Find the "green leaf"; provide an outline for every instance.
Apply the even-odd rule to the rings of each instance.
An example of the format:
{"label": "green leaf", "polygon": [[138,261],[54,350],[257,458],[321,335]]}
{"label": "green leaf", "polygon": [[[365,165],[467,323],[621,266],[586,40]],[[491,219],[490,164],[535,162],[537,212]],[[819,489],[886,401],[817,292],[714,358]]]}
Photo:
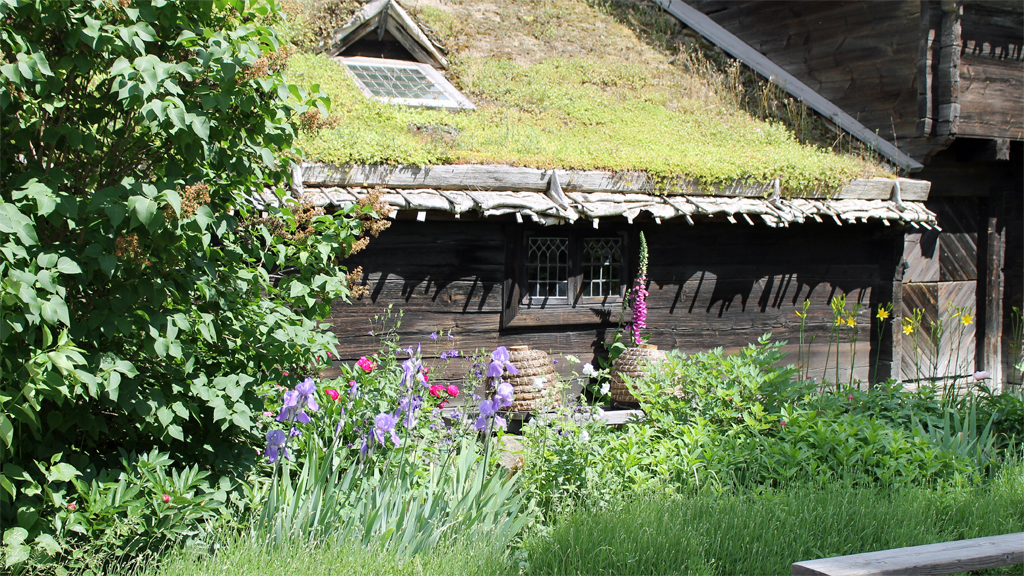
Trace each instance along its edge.
{"label": "green leaf", "polygon": [[4,489],[10,495],[12,499],[17,496],[17,491],[13,484],[6,475],[0,475],[0,488]]}
{"label": "green leaf", "polygon": [[207,141],[209,138],[210,126],[210,122],[208,118],[200,116],[196,116],[191,122],[191,126],[196,135],[200,137],[203,141]]}
{"label": "green leaf", "polygon": [[20,544],[18,545],[10,545],[6,550],[6,556],[5,567],[9,568],[21,563],[28,559],[30,554],[30,547]]}
{"label": "green leaf", "polygon": [[75,467],[67,463],[61,462],[52,466],[47,474],[48,481],[53,482],[67,482],[81,474]]}
{"label": "green leaf", "polygon": [[61,552],[62,548],[52,536],[46,533],[42,533],[36,537],[34,541],[36,547],[41,549],[49,555],[51,556],[55,556]]}
{"label": "green leaf", "polygon": [[60,257],[57,263],[57,270],[64,274],[81,274],[82,270],[76,262],[66,257]]}
{"label": "green leaf", "polygon": [[28,536],[28,532],[25,528],[19,527],[15,527],[9,529],[4,532],[3,541],[6,546],[16,546],[23,543]]}
{"label": "green leaf", "polygon": [[178,425],[175,424],[167,427],[167,432],[171,437],[176,439],[180,441],[184,441],[184,436],[182,428]]}
{"label": "green leaf", "polygon": [[131,196],[128,201],[128,206],[130,210],[134,210],[134,214],[142,224],[148,226],[150,222],[156,213],[157,209],[157,204],[152,200],[143,196]]}
{"label": "green leaf", "polygon": [[117,258],[111,254],[103,254],[98,258],[101,269],[106,273],[108,277],[113,277],[113,272],[117,262]]}
{"label": "green leaf", "polygon": [[0,438],[8,448],[12,447],[14,430],[12,422],[8,418],[6,414],[0,414]]}
{"label": "green leaf", "polygon": [[160,422],[162,426],[167,427],[174,419],[174,414],[172,410],[165,406],[161,406],[157,411],[157,417]]}
{"label": "green leaf", "polygon": [[58,255],[51,253],[42,253],[37,256],[37,263],[43,268],[51,268],[56,264],[58,260]]}
{"label": "green leaf", "polygon": [[42,52],[38,52],[31,55],[32,59],[35,61],[37,69],[45,76],[53,76],[53,75],[45,56]]}

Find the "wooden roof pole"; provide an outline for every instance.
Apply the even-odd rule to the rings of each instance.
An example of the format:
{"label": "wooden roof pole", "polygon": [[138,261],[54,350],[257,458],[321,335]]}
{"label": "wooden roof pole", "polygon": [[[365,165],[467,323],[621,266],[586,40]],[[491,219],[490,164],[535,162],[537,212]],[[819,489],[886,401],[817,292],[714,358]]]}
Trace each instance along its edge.
{"label": "wooden roof pole", "polygon": [[915,172],[922,169],[923,165],[901,151],[891,143],[880,137],[834,104],[705,15],[698,10],[679,0],[656,0],[666,11],[722,49],[774,83],[860,140],[872,146],[885,157],[907,172]]}

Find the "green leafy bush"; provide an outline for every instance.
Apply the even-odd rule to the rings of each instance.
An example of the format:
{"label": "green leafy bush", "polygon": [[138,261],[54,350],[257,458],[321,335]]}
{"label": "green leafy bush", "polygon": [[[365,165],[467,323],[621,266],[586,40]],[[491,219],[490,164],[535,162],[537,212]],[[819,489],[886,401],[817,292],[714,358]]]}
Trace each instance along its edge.
{"label": "green leafy bush", "polygon": [[[23,542],[38,542],[41,551],[72,480],[107,482],[121,452],[171,452],[184,467],[239,475],[255,455],[251,445],[263,395],[277,383],[294,384],[301,373],[315,371],[336,341],[321,325],[333,300],[347,296],[346,270],[337,263],[350,252],[372,213],[363,206],[329,215],[316,208],[283,201],[298,116],[315,107],[326,114],[327,99],[287,83],[280,73],[286,58],[268,24],[274,16],[274,5],[243,0],[110,2],[102,0],[80,2],[5,0],[0,6],[4,28],[0,36],[0,110],[4,118],[0,138],[0,459],[5,462],[0,491],[0,524],[24,529]],[[7,568],[19,564],[19,555],[8,555]]]}
{"label": "green leafy bush", "polygon": [[782,343],[770,341],[770,334],[765,334],[756,344],[752,344],[735,354],[725,354],[721,348],[686,356],[677,350],[669,351],[665,361],[655,364],[642,380],[632,383],[648,417],[658,424],[669,428],[697,421],[701,421],[730,432],[760,432],[771,427],[781,406],[798,399],[814,387],[810,385],[801,385],[793,380],[798,371],[792,366],[778,367],[785,354],[781,350]]}

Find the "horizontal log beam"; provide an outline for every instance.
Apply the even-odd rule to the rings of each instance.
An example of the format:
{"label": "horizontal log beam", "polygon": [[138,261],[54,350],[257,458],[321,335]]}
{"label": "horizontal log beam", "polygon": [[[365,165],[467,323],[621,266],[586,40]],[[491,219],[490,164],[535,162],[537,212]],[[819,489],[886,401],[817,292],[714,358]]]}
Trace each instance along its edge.
{"label": "horizontal log beam", "polygon": [[[368,165],[338,166],[322,164],[305,164],[300,167],[302,188],[348,187],[482,191],[521,191],[544,192],[548,190],[553,170],[503,165],[451,165],[429,166],[399,165]],[[640,172],[625,172],[558,170],[558,179],[563,191],[570,193],[656,193],[670,196],[679,195],[766,198],[775,191],[772,183],[756,183],[739,181],[726,185],[707,186],[693,180],[678,180],[662,191],[647,174]],[[832,199],[863,199],[884,200],[892,198],[894,180],[890,178],[854,179],[837,194],[831,195]],[[902,200],[927,201],[931,182],[899,177]],[[827,194],[822,191],[802,196],[808,198],[827,198]]]}

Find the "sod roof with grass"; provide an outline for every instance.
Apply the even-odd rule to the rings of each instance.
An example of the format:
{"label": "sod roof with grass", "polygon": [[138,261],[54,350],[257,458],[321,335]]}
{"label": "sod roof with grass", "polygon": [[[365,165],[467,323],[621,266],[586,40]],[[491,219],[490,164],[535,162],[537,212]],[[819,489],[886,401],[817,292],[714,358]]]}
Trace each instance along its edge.
{"label": "sod roof with grass", "polygon": [[364,3],[352,0],[333,1],[297,0],[287,4],[282,36],[300,49],[288,61],[289,80],[304,86],[316,85],[331,97],[330,119],[318,118],[298,139],[309,163],[342,167],[424,167],[448,165],[499,165],[543,170],[598,171],[644,182],[631,190],[650,193],[710,194],[738,184],[750,187],[763,197],[779,191],[783,197],[832,196],[859,179],[896,178],[893,169],[853,139],[833,129],[800,104],[723,55],[651,1],[544,0],[404,0],[400,3],[435,45],[442,47],[448,67],[440,72],[477,107],[459,112],[388,104],[366,97],[344,66],[329,54],[330,35],[344,26]]}

